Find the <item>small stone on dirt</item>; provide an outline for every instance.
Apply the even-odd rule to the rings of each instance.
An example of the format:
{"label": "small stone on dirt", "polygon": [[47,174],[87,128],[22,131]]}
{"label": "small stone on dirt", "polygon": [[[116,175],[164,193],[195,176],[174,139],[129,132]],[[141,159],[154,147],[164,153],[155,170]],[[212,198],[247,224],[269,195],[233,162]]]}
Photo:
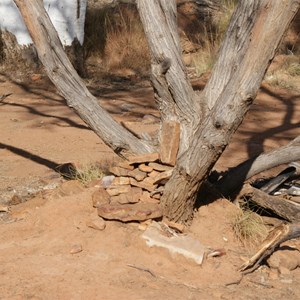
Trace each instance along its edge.
{"label": "small stone on dirt", "polygon": [[81,244],[75,244],[71,247],[70,254],[74,254],[82,252],[83,249]]}
{"label": "small stone on dirt", "polygon": [[60,196],[68,196],[82,193],[84,190],[84,188],[80,182],[76,180],[70,180],[63,183],[62,184],[57,190],[57,194]]}
{"label": "small stone on dirt", "polygon": [[25,198],[20,195],[14,194],[16,195],[13,195],[11,199],[8,202],[7,200],[7,204],[8,206],[17,205],[21,203],[26,202],[26,198]]}
{"label": "small stone on dirt", "polygon": [[93,216],[90,220],[86,221],[86,226],[96,230],[102,231],[103,230],[106,228],[106,223],[104,219],[98,216]]}
{"label": "small stone on dirt", "polygon": [[288,249],[284,249],[275,251],[268,259],[267,262],[270,267],[275,269],[279,269],[279,271],[286,269],[290,271],[291,271],[297,268],[300,264],[300,254],[299,250],[290,248]]}

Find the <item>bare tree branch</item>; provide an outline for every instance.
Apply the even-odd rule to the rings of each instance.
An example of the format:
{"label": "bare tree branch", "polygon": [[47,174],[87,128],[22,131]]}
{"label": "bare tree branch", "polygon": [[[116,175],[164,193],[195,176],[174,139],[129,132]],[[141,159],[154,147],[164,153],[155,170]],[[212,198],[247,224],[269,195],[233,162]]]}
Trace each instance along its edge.
{"label": "bare tree branch", "polygon": [[154,147],[149,142],[140,140],[119,124],[99,105],[96,98],[90,93],[81,79],[71,64],[65,52],[57,34],[44,8],[42,1],[36,0],[14,0],[20,11],[37,50],[39,58],[43,64],[50,79],[55,85],[62,96],[66,99],[68,106],[74,109],[80,116],[100,137],[100,138],[116,152],[123,152],[144,153],[153,151]]}
{"label": "bare tree branch", "polygon": [[225,196],[226,196],[233,192],[237,189],[242,186],[245,181],[255,175],[272,168],[277,166],[295,161],[300,160],[300,135],[287,145],[276,149],[267,153],[264,153],[258,156],[259,157],[252,158],[240,164],[236,167],[229,170],[216,184],[217,189]]}

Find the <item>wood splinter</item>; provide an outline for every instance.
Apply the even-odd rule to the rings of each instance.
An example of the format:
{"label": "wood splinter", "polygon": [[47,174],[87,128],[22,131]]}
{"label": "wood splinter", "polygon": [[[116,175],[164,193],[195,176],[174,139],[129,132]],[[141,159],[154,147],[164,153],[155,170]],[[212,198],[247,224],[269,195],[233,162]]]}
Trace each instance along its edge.
{"label": "wood splinter", "polygon": [[260,248],[252,257],[239,268],[239,271],[243,272],[244,274],[251,273],[258,268],[261,262],[267,257],[272,254],[277,247],[282,243],[288,240],[295,238],[300,237],[300,224],[287,224],[283,223],[278,226],[271,231],[267,237],[263,242]]}

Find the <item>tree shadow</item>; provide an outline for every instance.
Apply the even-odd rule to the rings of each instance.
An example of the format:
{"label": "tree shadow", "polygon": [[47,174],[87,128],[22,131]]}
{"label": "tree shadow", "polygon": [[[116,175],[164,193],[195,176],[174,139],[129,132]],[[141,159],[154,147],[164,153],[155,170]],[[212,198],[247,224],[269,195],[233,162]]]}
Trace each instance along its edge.
{"label": "tree shadow", "polygon": [[[273,91],[270,87],[263,85],[260,90],[261,92],[266,94],[285,106],[285,111],[281,122],[278,120],[278,125],[260,132],[255,132],[247,129],[242,131],[240,130],[240,134],[247,136],[247,142],[246,149],[248,157],[248,160],[242,162],[236,166],[231,167],[225,172],[221,173],[214,171],[211,173],[208,179],[209,182],[205,183],[200,190],[198,199],[196,203],[196,209],[202,205],[208,204],[221,197],[225,197],[234,199],[241,190],[243,182],[246,182],[246,177],[254,161],[256,160],[257,156],[265,152],[264,143],[266,140],[279,134],[283,135],[282,139],[287,140],[286,144],[294,138],[296,138],[296,135],[292,138],[290,134],[284,137],[284,133],[290,130],[299,129],[300,127],[299,117],[296,121],[292,122],[292,118],[295,120],[296,106],[297,103],[300,99],[300,95],[294,93],[292,96],[283,94],[279,92]],[[239,171],[241,185],[239,187],[222,194],[221,195],[220,190],[223,190],[222,186],[224,178],[228,179],[232,170],[241,166],[245,167]],[[249,112],[251,115],[256,109],[258,113],[266,112],[276,109],[270,106],[272,105],[266,107],[258,103],[257,107],[252,107]],[[236,155],[233,150],[231,155]]]}
{"label": "tree shadow", "polygon": [[[295,112],[296,101],[300,101],[300,94],[291,96],[289,97],[285,97],[273,91],[264,84],[261,88],[261,92],[262,92],[268,95],[282,103],[286,108],[285,110],[286,112],[281,124],[272,128],[266,130],[260,133],[253,133],[249,139],[249,143],[248,141],[247,146],[248,157],[251,158],[260,154],[264,152],[264,147],[263,145],[265,140],[276,135],[276,134],[283,133],[292,129],[300,128],[300,122],[292,123],[291,121],[294,116]],[[253,142],[255,143],[256,147],[255,151],[253,151],[252,146]],[[291,139],[286,138],[287,141]],[[252,154],[255,152],[255,155]]]}
{"label": "tree shadow", "polygon": [[42,157],[34,154],[28,151],[21,149],[17,147],[2,143],[0,143],[0,149],[5,149],[17,155],[21,156],[34,162],[47,167],[55,171],[57,171],[57,168],[62,164],[58,164],[58,163]]}

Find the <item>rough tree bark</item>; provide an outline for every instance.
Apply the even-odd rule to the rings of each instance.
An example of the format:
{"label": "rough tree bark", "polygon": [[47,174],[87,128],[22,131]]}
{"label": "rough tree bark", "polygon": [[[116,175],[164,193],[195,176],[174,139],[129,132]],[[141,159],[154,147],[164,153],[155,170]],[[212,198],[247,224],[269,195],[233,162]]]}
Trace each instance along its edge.
{"label": "rough tree bark", "polygon": [[[286,29],[299,8],[299,1],[282,1],[258,0],[240,1],[233,15],[216,63],[213,69],[210,80],[201,94],[197,94],[191,90],[180,59],[178,58],[180,50],[175,19],[175,1],[163,0],[159,1],[137,0],[138,7],[151,50],[152,56],[153,85],[156,92],[156,98],[160,108],[164,109],[163,119],[171,118],[179,121],[181,125],[181,136],[180,147],[177,162],[172,176],[166,185],[162,200],[164,215],[173,220],[182,222],[189,221],[199,188],[215,163],[227,145],[231,136],[239,126],[255,97],[266,70]],[[170,66],[167,70],[160,66],[168,60]]]}
{"label": "rough tree bark", "polygon": [[78,115],[93,129],[100,138],[116,152],[122,154],[127,152],[138,153],[146,153],[154,150],[154,146],[148,141],[144,141],[137,138],[127,130],[117,123],[98,103],[95,97],[90,93],[70,62],[65,52],[57,34],[43,6],[42,1],[36,0],[15,0],[14,2],[18,7],[26,25],[37,50],[39,58],[43,64],[49,77],[57,88],[59,92],[66,100],[69,107],[73,108]]}
{"label": "rough tree bark", "polygon": [[[256,0],[240,1],[232,19],[217,61],[208,84],[202,93],[194,92],[188,80],[182,60],[176,21],[176,0],[137,0],[138,8],[152,54],[152,81],[158,106],[161,112],[162,121],[174,120],[180,123],[181,133],[177,162],[172,176],[166,186],[162,201],[165,216],[175,221],[186,222],[192,219],[193,208],[199,188],[228,143],[231,136],[238,127],[255,97],[267,67],[283,34],[299,7],[300,0],[273,1],[269,0]],[[154,147],[148,142],[139,140],[115,122],[97,103],[67,60],[54,29],[39,0],[14,0],[19,8],[37,49],[40,58],[50,78],[67,101],[101,138],[116,151],[126,149],[137,153],[154,151]]]}

